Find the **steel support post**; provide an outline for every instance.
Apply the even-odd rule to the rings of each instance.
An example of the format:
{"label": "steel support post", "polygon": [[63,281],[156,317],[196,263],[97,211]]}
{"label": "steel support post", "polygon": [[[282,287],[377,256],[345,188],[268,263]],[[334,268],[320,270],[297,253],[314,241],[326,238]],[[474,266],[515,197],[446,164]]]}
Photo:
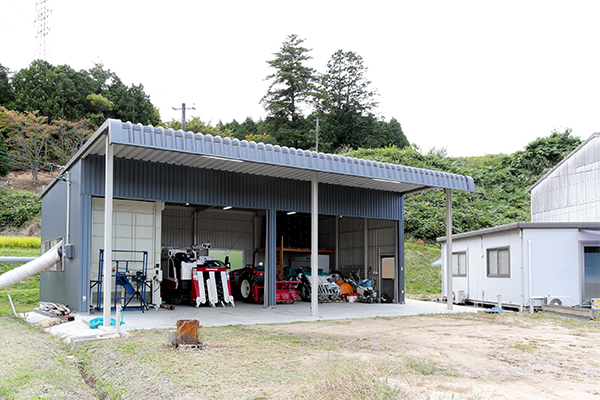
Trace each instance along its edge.
{"label": "steel support post", "polygon": [[276,273],[277,269],[276,260],[276,210],[274,209],[268,209],[266,213],[267,224],[266,235],[265,269],[264,296],[264,307],[267,308],[276,306]]}
{"label": "steel support post", "polygon": [[446,189],[446,284],[447,306],[448,310],[452,310],[453,306],[452,295],[453,295],[452,280],[452,189]]}
{"label": "steel support post", "polygon": [[318,173],[314,170],[312,173],[311,186],[311,316],[316,317],[318,316],[318,237]]}
{"label": "steel support post", "polygon": [[403,198],[402,200],[402,209],[400,219],[396,221],[396,236],[395,269],[395,274],[396,280],[395,285],[394,302],[396,303],[405,304],[405,267],[404,244],[404,227],[403,204]]}
{"label": "steel support post", "polygon": [[106,134],[105,179],[105,196],[104,219],[104,259],[102,283],[103,285],[103,326],[110,327],[111,319],[112,270],[113,231],[113,164],[114,160],[113,153],[113,147],[110,141],[110,130]]}

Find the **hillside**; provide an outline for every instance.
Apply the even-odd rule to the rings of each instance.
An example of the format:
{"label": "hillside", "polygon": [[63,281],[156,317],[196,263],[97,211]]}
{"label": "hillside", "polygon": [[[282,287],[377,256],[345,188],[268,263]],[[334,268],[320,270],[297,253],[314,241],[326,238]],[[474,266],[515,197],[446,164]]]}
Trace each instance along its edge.
{"label": "hillside", "polygon": [[437,243],[433,244],[423,243],[425,242],[409,239],[405,241],[405,290],[408,298],[419,299],[438,299],[441,295],[441,267],[430,265],[441,257],[441,252],[440,247]]}
{"label": "hillside", "polygon": [[[424,155],[414,147],[398,148],[393,146],[381,149],[360,149],[346,153],[347,156],[362,158],[470,176],[474,179],[476,189],[475,193],[453,192],[453,233],[459,233],[517,222],[526,222],[530,220],[530,197],[526,190],[581,143],[581,138],[571,136],[571,132],[568,128],[564,133],[554,132],[547,137],[537,139],[526,146],[524,150],[508,155],[501,154],[476,157],[448,157],[443,150],[434,150]],[[405,233],[410,236],[432,242],[438,237],[445,236],[445,193],[441,190],[434,190],[419,194],[407,196],[405,204]]]}

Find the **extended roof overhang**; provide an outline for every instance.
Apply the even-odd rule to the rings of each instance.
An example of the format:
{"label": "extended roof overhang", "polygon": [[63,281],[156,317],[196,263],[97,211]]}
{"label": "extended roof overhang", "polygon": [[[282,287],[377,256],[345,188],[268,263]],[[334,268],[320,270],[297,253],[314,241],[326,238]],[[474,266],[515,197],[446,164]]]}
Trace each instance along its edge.
{"label": "extended roof overhang", "polygon": [[91,154],[104,155],[106,147],[106,134],[114,148],[114,157],[169,164],[185,165],[194,168],[202,168],[307,181],[311,181],[312,172],[318,172],[320,183],[364,188],[409,194],[435,188],[440,188],[473,192],[475,188],[473,178],[469,176],[429,170],[342,156],[227,138],[128,123],[117,120],[107,120],[84,145],[68,163],[65,170],[78,160]]}

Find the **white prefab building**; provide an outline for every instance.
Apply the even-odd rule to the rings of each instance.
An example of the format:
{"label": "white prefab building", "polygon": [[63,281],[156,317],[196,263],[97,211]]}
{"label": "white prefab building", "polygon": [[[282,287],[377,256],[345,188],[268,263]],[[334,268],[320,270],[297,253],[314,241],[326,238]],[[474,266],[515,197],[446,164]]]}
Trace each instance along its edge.
{"label": "white prefab building", "polygon": [[[571,306],[589,304],[590,298],[600,298],[600,237],[597,223],[552,222],[530,223],[517,223],[455,235],[452,242],[453,275],[452,282],[452,297],[455,303],[469,303],[493,305],[500,302],[505,306],[512,306],[521,310],[546,304],[554,304]],[[444,271],[446,264],[446,245],[445,238],[440,238],[442,249]],[[443,279],[443,297],[447,296],[445,279]]]}
{"label": "white prefab building", "polygon": [[[595,133],[567,156],[529,189],[531,196],[531,222],[516,223],[452,236],[452,297],[457,303],[467,302],[493,304],[500,302],[505,306],[517,306],[521,308],[545,304],[588,305],[591,298],[600,298],[600,133]],[[442,244],[443,266],[443,296],[447,296],[446,237],[437,239]]]}

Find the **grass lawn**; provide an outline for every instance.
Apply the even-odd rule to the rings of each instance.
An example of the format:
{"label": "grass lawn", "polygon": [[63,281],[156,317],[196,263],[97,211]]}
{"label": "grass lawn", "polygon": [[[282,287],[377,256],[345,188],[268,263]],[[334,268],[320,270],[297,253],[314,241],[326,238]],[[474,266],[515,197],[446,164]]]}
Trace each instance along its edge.
{"label": "grass lawn", "polygon": [[[10,287],[9,291],[17,312],[27,312],[38,306],[39,298],[39,273]],[[40,257],[40,248],[0,247],[0,256],[33,257]],[[13,315],[11,307],[8,298],[6,290],[0,290],[0,316],[6,316]],[[12,269],[19,267],[23,263],[0,263],[0,275]]]}

